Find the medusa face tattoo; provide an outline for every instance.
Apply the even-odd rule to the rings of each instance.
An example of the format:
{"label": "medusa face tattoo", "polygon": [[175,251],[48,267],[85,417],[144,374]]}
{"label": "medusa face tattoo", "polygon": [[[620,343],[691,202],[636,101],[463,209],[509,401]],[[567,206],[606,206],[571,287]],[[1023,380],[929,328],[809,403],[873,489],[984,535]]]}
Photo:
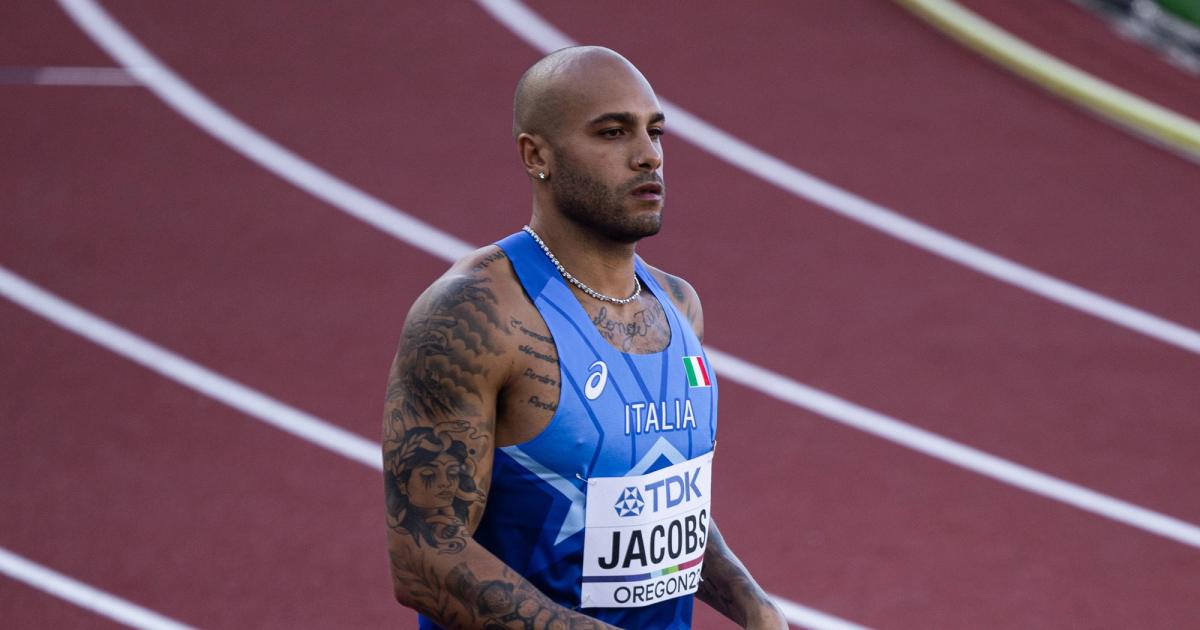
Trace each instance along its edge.
{"label": "medusa face tattoo", "polygon": [[477,489],[473,477],[473,461],[465,442],[454,439],[449,433],[423,427],[408,431],[397,447],[387,452],[385,458],[385,480],[393,528],[411,535],[418,544],[427,544],[444,552],[458,552],[465,546],[468,512],[471,506],[483,500],[482,493]]}

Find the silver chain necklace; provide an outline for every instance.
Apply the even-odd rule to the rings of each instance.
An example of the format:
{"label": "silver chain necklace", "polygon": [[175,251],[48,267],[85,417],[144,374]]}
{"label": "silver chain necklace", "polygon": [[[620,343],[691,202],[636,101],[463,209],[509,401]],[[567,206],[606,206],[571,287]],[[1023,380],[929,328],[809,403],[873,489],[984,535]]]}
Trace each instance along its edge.
{"label": "silver chain necklace", "polygon": [[559,272],[563,278],[586,294],[598,300],[613,303],[619,305],[627,304],[637,299],[641,293],[642,285],[634,273],[635,289],[633,294],[627,298],[616,298],[599,293],[582,282],[568,272],[534,230],[529,225],[525,225],[522,230],[527,232],[536,242]]}

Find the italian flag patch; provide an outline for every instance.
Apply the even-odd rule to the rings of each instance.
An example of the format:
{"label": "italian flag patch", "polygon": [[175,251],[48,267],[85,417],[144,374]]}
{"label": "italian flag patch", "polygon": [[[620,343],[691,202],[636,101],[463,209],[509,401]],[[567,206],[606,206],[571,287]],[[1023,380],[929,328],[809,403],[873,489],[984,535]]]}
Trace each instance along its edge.
{"label": "italian flag patch", "polygon": [[711,387],[711,382],[706,364],[702,356],[684,356],[683,360],[689,386],[690,388],[705,387]]}

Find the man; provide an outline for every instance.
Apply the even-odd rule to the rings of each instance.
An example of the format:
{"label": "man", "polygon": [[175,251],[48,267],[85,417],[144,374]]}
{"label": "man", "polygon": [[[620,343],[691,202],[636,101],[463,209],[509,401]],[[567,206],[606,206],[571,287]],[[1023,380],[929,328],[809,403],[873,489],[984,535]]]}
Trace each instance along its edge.
{"label": "man", "polygon": [[525,230],[464,257],[423,293],[409,312],[390,376],[384,423],[384,452],[391,568],[396,599],[421,612],[422,628],[689,628],[693,594],[745,628],[785,628],[784,618],[726,546],[711,516],[709,475],[716,428],[716,385],[700,344],[703,328],[699,299],[688,283],[642,263],[634,254],[637,241],[660,230],[665,192],[661,175],[664,116],[652,88],[636,68],[613,50],[580,46],[554,52],[529,69],[518,84],[514,110],[515,141],[533,189],[533,216]]}

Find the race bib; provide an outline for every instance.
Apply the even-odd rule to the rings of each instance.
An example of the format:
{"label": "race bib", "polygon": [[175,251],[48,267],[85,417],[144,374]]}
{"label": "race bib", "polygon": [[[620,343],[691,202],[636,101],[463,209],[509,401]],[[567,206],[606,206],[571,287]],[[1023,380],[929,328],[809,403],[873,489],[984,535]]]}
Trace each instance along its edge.
{"label": "race bib", "polygon": [[582,607],[638,607],[692,593],[698,589],[703,557],[710,527],[711,475],[712,452],[646,475],[589,479],[585,515],[584,560],[582,578]]}

